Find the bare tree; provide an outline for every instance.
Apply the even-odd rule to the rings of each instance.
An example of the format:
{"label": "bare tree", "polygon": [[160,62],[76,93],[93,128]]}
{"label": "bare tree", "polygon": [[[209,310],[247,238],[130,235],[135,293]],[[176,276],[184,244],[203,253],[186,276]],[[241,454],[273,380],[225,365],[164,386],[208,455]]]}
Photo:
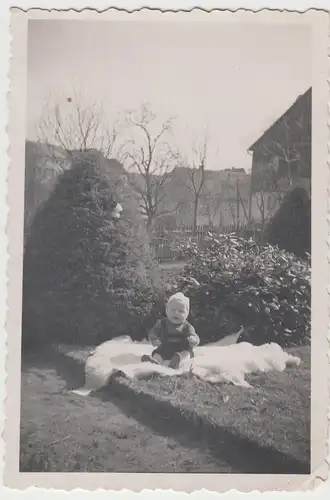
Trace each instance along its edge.
{"label": "bare tree", "polygon": [[223,197],[222,192],[219,193],[212,190],[208,190],[204,196],[203,194],[203,202],[205,202],[206,213],[208,218],[208,224],[211,229],[215,224],[216,219],[217,221],[217,216],[221,210],[223,202]]}
{"label": "bare tree", "polygon": [[97,149],[107,158],[120,158],[122,151],[123,145],[119,143],[119,120],[115,120],[110,127],[107,121],[102,104],[88,103],[84,97],[83,92],[74,90],[72,94],[58,101],[48,103],[44,108],[41,120],[38,126],[38,133],[39,141],[49,146],[49,154],[54,162],[59,163],[58,153],[55,146],[62,148],[68,156],[71,156],[73,151],[85,151],[91,149]]}
{"label": "bare tree", "polygon": [[197,230],[197,221],[199,205],[202,195],[205,182],[205,168],[207,159],[209,143],[209,136],[206,130],[201,142],[197,142],[195,139],[192,151],[192,157],[190,163],[186,159],[184,163],[188,166],[186,174],[185,185],[188,190],[189,191],[193,207],[193,234],[195,237]]}
{"label": "bare tree", "polygon": [[169,141],[171,135],[174,118],[171,117],[160,123],[156,116],[148,104],[143,103],[138,110],[128,112],[126,119],[127,126],[133,135],[126,143],[125,153],[124,157],[125,165],[130,173],[130,180],[140,197],[140,205],[142,213],[147,220],[148,227],[151,228],[155,222],[159,217],[173,213],[178,209],[180,203],[176,204],[175,207],[166,208],[166,200],[167,196],[166,185],[172,171],[178,162],[178,153]]}
{"label": "bare tree", "polygon": [[208,224],[211,229],[214,226],[219,217],[219,212],[221,216],[221,210],[223,206],[225,200],[227,199],[226,194],[226,182],[221,182],[221,186],[213,186],[208,189],[205,182],[202,191],[202,195],[200,199],[201,203],[205,206],[205,212],[208,218]]}
{"label": "bare tree", "polygon": [[[238,230],[240,229],[240,225],[248,222],[247,204],[244,197],[247,193],[247,186],[246,180],[233,177],[229,171],[226,178],[222,177],[218,181],[214,181],[211,185],[205,184],[202,191],[201,202],[205,208],[205,212],[208,217],[208,223],[210,227],[214,226],[216,221],[220,219],[220,226],[221,224],[222,215],[221,210],[224,209],[230,213],[232,220],[232,225]],[[242,194],[242,187],[243,189],[243,197]]]}
{"label": "bare tree", "polygon": [[274,214],[278,206],[278,202],[274,201],[274,199],[271,193],[261,190],[255,194],[256,204],[259,210],[261,217],[261,230],[263,230],[266,224],[269,220]]}

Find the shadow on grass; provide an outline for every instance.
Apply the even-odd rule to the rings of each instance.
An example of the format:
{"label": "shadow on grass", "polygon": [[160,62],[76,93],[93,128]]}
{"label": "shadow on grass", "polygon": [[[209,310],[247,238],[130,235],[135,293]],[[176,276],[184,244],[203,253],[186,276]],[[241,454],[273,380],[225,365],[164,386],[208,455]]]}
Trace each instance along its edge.
{"label": "shadow on grass", "polygon": [[22,355],[21,370],[23,372],[27,372],[37,369],[46,369],[55,371],[58,376],[66,382],[66,388],[68,391],[84,385],[84,364],[81,364],[71,358],[60,353],[54,349],[50,348],[44,348],[38,351],[28,351]]}
{"label": "shadow on grass", "polygon": [[[219,428],[206,418],[200,416],[194,411],[188,412],[177,407],[143,392],[136,392],[119,379],[115,379],[106,388],[93,393],[92,397],[96,397],[103,401],[110,401],[115,405],[126,415],[133,418],[156,433],[165,437],[173,437],[181,445],[192,448],[198,448],[213,455],[215,459],[230,464],[234,473],[283,474],[306,474],[310,472],[309,465],[289,457],[283,453],[273,449],[262,449],[250,441],[234,435],[225,429]],[[66,383],[68,391],[84,385],[84,365],[52,349],[48,349],[41,352],[27,353],[22,360],[22,370],[27,371],[39,368],[53,369]]]}
{"label": "shadow on grass", "polygon": [[199,447],[206,445],[208,451],[217,459],[224,460],[232,466],[236,473],[281,474],[309,474],[309,466],[274,449],[262,449],[247,439],[235,435],[226,430],[216,426],[196,413],[184,411],[166,401],[157,400],[151,395],[142,392],[138,393],[115,379],[109,386],[101,391],[95,392],[93,395],[103,400],[111,400],[123,413],[134,418],[160,434],[173,437],[181,444],[187,446],[190,442],[199,443]]}

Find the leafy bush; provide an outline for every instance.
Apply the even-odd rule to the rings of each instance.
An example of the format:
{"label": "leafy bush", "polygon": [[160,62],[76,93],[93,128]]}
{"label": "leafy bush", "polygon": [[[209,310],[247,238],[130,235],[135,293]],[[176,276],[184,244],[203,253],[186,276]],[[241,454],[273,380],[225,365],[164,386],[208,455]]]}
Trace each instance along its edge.
{"label": "leafy bush", "polygon": [[[23,340],[30,344],[34,342],[59,340],[71,343],[79,342],[96,343],[116,336],[128,334],[138,337],[143,334],[143,322],[161,290],[157,267],[153,260],[147,233],[139,211],[137,201],[122,175],[111,170],[107,161],[96,151],[77,154],[72,168],[63,174],[50,197],[36,214],[26,245],[24,257],[23,302]],[[119,219],[114,219],[111,212],[119,201],[124,209]]]}
{"label": "leafy bush", "polygon": [[301,258],[306,258],[306,253],[310,254],[311,250],[311,201],[307,194],[306,190],[298,186],[286,196],[282,204],[267,226],[265,232],[264,238],[269,244],[278,246],[283,249],[296,255]]}
{"label": "leafy bush", "polygon": [[294,255],[269,245],[259,246],[253,241],[230,235],[221,235],[217,237],[210,235],[210,247],[205,250],[199,250],[194,243],[182,246],[181,250],[190,260],[184,271],[184,276],[179,278],[174,288],[185,292],[191,298],[191,312],[190,317],[204,343],[218,340],[229,334],[239,330],[242,325],[245,331],[240,340],[245,340],[257,345],[269,342],[276,342],[285,347],[306,344],[310,338],[310,267],[308,263],[300,260]]}

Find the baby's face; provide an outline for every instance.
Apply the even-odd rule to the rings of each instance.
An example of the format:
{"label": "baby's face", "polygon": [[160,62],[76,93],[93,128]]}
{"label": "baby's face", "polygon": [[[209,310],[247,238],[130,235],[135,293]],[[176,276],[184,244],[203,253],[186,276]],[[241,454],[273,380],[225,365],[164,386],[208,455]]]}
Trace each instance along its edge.
{"label": "baby's face", "polygon": [[180,324],[184,322],[186,320],[187,316],[187,309],[184,304],[176,303],[177,302],[173,302],[168,305],[167,310],[167,314],[168,318],[172,323],[176,324]]}

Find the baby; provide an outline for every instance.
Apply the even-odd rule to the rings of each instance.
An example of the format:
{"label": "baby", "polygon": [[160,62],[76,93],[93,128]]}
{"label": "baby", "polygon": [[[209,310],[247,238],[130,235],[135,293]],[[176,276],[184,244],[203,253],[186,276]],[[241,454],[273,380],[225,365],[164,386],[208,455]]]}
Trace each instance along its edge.
{"label": "baby", "polygon": [[151,356],[143,355],[141,361],[150,361],[159,364],[169,360],[169,367],[176,369],[180,368],[184,361],[194,356],[193,352],[193,348],[199,344],[200,340],[193,327],[187,320],[189,313],[189,298],[180,292],[171,296],[168,301],[166,309],[166,318],[159,320],[149,333],[148,337],[150,341],[156,348],[152,353]]}

